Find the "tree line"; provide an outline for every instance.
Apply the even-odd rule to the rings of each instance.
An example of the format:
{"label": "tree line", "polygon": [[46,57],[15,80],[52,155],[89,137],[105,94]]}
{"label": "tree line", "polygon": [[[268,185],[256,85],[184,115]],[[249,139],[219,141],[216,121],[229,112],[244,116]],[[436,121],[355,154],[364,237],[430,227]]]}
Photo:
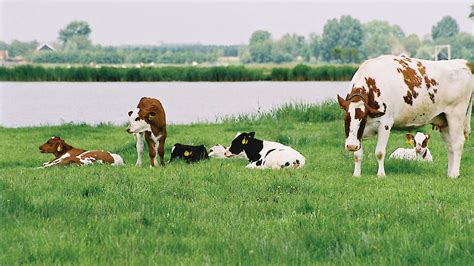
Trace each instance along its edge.
{"label": "tree line", "polygon": [[[366,59],[375,57],[382,54],[403,54],[424,59],[432,59],[434,55],[434,46],[447,44],[451,45],[452,58],[462,58],[474,61],[474,38],[471,34],[459,31],[459,26],[455,19],[449,16],[444,17],[432,27],[430,36],[425,36],[421,38],[415,34],[406,35],[400,27],[382,20],[374,20],[363,24],[357,19],[350,16],[343,16],[326,21],[321,35],[313,33],[308,36],[304,36],[296,34],[286,34],[276,40],[270,32],[261,30],[255,31],[250,37],[248,44],[242,45],[170,45],[148,46],[104,46],[92,44],[89,37],[92,30],[86,21],[74,21],[59,31],[58,40],[54,45],[56,52],[34,52],[35,48],[40,44],[36,41],[26,42],[14,41],[9,44],[0,41],[0,50],[8,50],[11,57],[22,56],[28,60],[37,63],[90,64],[197,64],[204,63],[215,64],[220,58],[237,57],[241,63],[247,64],[288,63],[359,63]],[[441,52],[437,57],[446,58],[445,52]],[[470,15],[474,19],[474,11]]]}

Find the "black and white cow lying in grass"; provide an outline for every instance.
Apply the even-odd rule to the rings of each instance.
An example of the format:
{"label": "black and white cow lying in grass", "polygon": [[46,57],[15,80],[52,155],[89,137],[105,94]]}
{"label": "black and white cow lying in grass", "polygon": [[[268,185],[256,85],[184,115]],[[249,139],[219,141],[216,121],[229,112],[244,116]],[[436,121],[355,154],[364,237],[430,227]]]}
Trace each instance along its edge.
{"label": "black and white cow lying in grass", "polygon": [[432,156],[428,148],[428,140],[430,139],[430,135],[425,134],[418,131],[414,137],[412,134],[406,134],[407,143],[414,146],[414,147],[410,149],[400,148],[396,149],[390,156],[390,159],[415,160],[431,162],[433,161]]}
{"label": "black and white cow lying in grass", "polygon": [[244,152],[250,162],[245,168],[257,168],[264,169],[268,168],[272,169],[289,168],[300,168],[304,166],[305,162],[305,158],[298,152],[292,148],[279,143],[268,141],[264,141],[254,138],[256,132],[244,133],[239,132],[234,138],[230,147],[225,152],[225,157],[232,157]]}
{"label": "black and white cow lying in grass", "polygon": [[177,143],[172,147],[171,151],[171,155],[170,162],[171,162],[177,159],[182,159],[188,163],[190,163],[197,162],[201,160],[208,159],[209,157],[206,149],[204,145],[195,146],[180,144],[181,143]]}

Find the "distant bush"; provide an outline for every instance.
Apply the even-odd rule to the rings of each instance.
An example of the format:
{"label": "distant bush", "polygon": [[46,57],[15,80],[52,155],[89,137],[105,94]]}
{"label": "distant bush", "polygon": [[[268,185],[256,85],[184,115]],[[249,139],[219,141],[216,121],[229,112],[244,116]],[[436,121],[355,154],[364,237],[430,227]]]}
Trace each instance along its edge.
{"label": "distant bush", "polygon": [[240,114],[242,115],[228,117],[223,119],[224,122],[238,123],[242,122],[249,123],[267,121],[277,121],[308,122],[312,123],[339,120],[343,119],[343,113],[339,107],[338,103],[335,101],[326,101],[319,104],[292,103],[281,106],[260,114]]}
{"label": "distant bush", "polygon": [[62,67],[46,68],[41,66],[29,65],[24,65],[11,68],[0,67],[0,81],[86,81],[93,82],[112,81],[123,82],[130,81],[134,82],[141,81],[263,81],[267,80],[280,81],[311,81],[326,80],[331,81],[350,80],[357,69],[357,66],[338,66],[328,65],[313,67],[301,64],[291,68],[275,68],[270,71],[260,68],[250,68],[243,66],[187,67],[170,66],[162,67],[126,68],[121,68],[104,66],[99,68],[83,67],[78,67],[66,68]]}

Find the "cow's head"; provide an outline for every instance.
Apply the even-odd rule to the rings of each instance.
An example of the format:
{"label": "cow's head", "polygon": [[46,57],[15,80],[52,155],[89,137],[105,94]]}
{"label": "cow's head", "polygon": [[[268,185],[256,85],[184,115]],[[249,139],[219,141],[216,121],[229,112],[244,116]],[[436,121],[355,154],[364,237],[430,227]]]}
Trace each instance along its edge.
{"label": "cow's head", "polygon": [[217,144],[215,145],[209,149],[209,157],[223,158],[225,153],[228,148],[220,144]]}
{"label": "cow's head", "polygon": [[39,147],[40,152],[43,153],[63,154],[64,153],[72,148],[70,145],[66,144],[64,140],[57,136],[53,136],[45,143],[40,146]]}
{"label": "cow's head", "polygon": [[127,129],[128,134],[129,133],[141,133],[147,131],[151,131],[151,127],[150,123],[156,119],[156,112],[152,111],[149,111],[145,109],[136,108],[135,110],[131,111],[128,112],[129,118],[129,125]]}
{"label": "cow's head", "polygon": [[413,146],[417,154],[423,155],[426,151],[428,146],[428,140],[430,139],[430,135],[419,132],[417,132],[414,137],[411,133],[406,134],[407,143]]}
{"label": "cow's head", "polygon": [[255,135],[255,132],[246,133],[242,133],[238,132],[232,141],[231,145],[225,152],[225,157],[232,157],[236,156],[240,154],[244,151],[246,147],[253,139]]}
{"label": "cow's head", "polygon": [[369,96],[365,91],[359,90],[347,95],[346,100],[337,94],[340,107],[345,111],[345,133],[346,137],[345,144],[345,149],[349,151],[358,151],[361,147],[361,141],[367,120],[367,116],[372,118],[381,116],[385,113],[379,111],[375,108],[369,105]]}

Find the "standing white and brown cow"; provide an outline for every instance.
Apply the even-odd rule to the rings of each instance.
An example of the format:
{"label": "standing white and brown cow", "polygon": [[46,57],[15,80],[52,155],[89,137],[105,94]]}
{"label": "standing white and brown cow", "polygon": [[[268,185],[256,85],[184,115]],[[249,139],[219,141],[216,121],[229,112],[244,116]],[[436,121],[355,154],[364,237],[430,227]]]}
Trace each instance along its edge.
{"label": "standing white and brown cow", "polygon": [[152,167],[157,166],[156,156],[158,152],[160,158],[160,162],[163,167],[165,165],[164,158],[164,146],[167,135],[166,126],[166,119],[163,107],[160,101],[154,98],[143,97],[140,100],[135,110],[129,112],[129,125],[127,129],[127,133],[132,133],[135,137],[136,141],[137,155],[138,156],[136,166],[142,166],[143,140],[143,134],[148,145],[150,161]]}
{"label": "standing white and brown cow", "polygon": [[384,161],[389,134],[392,128],[415,128],[430,124],[439,128],[448,154],[448,177],[458,178],[464,142],[470,132],[470,122],[472,107],[471,103],[474,90],[474,81],[471,70],[471,66],[464,60],[434,61],[419,60],[402,56],[401,57],[384,55],[367,61],[362,64],[352,79],[350,88],[345,99],[338,95],[338,101],[341,108],[345,110],[345,149],[354,152],[355,165],[353,176],[360,176],[363,152],[361,140],[378,134],[375,152],[378,163],[378,176],[385,176]]}

